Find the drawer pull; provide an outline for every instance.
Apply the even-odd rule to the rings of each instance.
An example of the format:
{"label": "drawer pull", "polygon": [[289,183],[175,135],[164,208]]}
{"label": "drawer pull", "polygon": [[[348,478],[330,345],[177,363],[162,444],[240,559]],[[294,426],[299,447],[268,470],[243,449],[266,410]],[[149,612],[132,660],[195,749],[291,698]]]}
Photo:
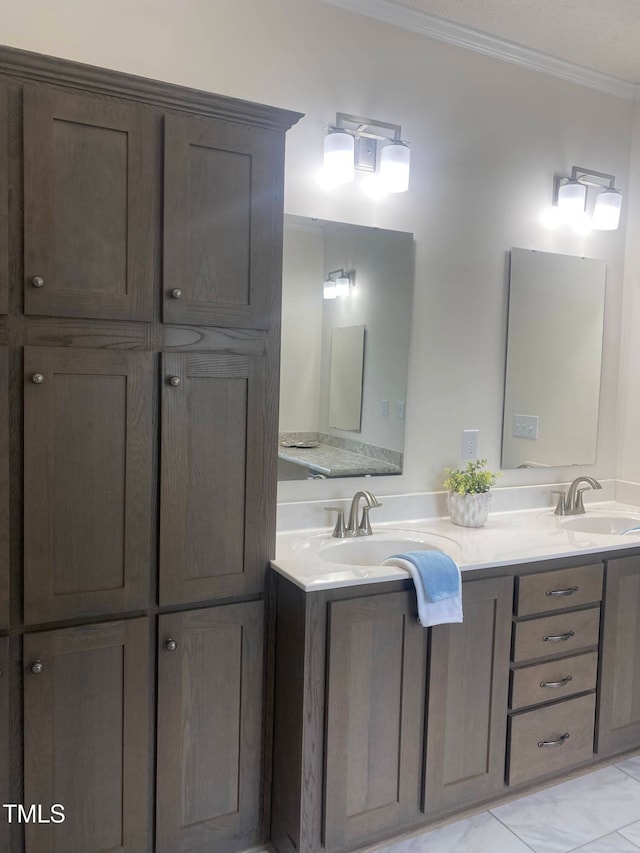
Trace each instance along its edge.
{"label": "drawer pull", "polygon": [[550,590],[546,592],[546,596],[567,596],[571,595],[579,590],[579,586],[575,586],[564,589]]}
{"label": "drawer pull", "polygon": [[544,635],[542,639],[546,642],[548,641],[557,642],[562,641],[566,641],[573,637],[575,633],[574,631],[570,631],[563,634],[555,635]]}
{"label": "drawer pull", "polygon": [[556,747],[562,745],[569,739],[570,735],[567,731],[558,740],[552,741],[538,741],[538,748],[551,747]]}
{"label": "drawer pull", "polygon": [[572,680],[572,676],[570,675],[559,681],[546,681],[540,682],[540,688],[553,688],[565,686],[567,684]]}

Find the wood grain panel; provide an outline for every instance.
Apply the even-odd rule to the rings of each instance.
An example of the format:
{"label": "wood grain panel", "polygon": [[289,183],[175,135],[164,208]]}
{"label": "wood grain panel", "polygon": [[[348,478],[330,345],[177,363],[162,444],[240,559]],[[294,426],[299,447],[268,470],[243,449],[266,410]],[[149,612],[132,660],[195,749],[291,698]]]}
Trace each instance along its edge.
{"label": "wood grain panel", "polygon": [[9,222],[8,199],[8,122],[7,89],[4,83],[0,82],[0,314],[7,314],[8,308],[9,275],[8,252],[8,236]]}
{"label": "wood grain panel", "polygon": [[[149,621],[145,618],[26,635],[24,642],[25,735],[25,803],[63,804],[67,820],[57,825],[30,824],[26,828],[26,853],[142,853],[148,849],[148,773]],[[34,675],[31,668],[35,661],[42,662],[43,672]]]}
{"label": "wood grain panel", "polygon": [[521,576],[517,578],[516,612],[518,616],[523,616],[581,606],[600,601],[602,597],[603,563],[582,566]]}
{"label": "wood grain panel", "polygon": [[598,657],[597,651],[582,655],[576,655],[512,671],[511,680],[511,696],[510,707],[515,710],[528,706],[561,699],[579,693],[592,690],[596,688]]}
{"label": "wood grain panel", "polygon": [[547,657],[558,654],[567,654],[599,644],[600,607],[585,610],[558,614],[526,621],[515,624],[513,658],[514,662],[521,662],[526,660]]}
{"label": "wood grain panel", "polygon": [[330,603],[324,832],[325,844],[330,849],[345,846],[383,829],[388,830],[405,825],[416,819],[419,793],[423,718],[422,703],[426,669],[426,636],[414,619],[414,601],[409,593],[395,593]]}
{"label": "wood grain panel", "polygon": [[599,718],[597,734],[597,752],[600,757],[610,755],[640,745],[640,557],[632,556],[609,560],[607,564],[605,601],[602,634],[601,668],[599,698]]}
{"label": "wood grain panel", "polygon": [[[143,607],[148,599],[150,569],[152,440],[148,425],[153,422],[153,374],[151,354],[84,350],[25,348],[25,622],[32,623]],[[34,385],[33,378],[39,372],[45,380]]]}
{"label": "wood grain panel", "polygon": [[593,757],[595,698],[592,694],[512,716],[510,720],[510,753],[508,773],[509,785],[516,785],[572,767]]}
{"label": "wood grain panel", "polygon": [[[165,322],[266,329],[279,324],[282,228],[282,175],[278,163],[282,154],[282,137],[271,131],[212,121],[200,117],[167,115],[165,119],[164,316]],[[181,298],[173,298],[175,288],[182,292]]]}
{"label": "wood grain panel", "polygon": [[[265,548],[267,519],[259,502],[265,491],[262,465],[266,442],[272,431],[263,429],[264,421],[259,415],[266,403],[264,359],[217,354],[163,354],[160,569],[160,604],[173,604],[262,591],[269,556]],[[181,381],[177,386],[171,385],[171,376]]]}
{"label": "wood grain panel", "polygon": [[177,326],[163,325],[163,332],[164,337],[163,346],[164,351],[178,351],[182,350],[197,351],[213,351],[249,355],[264,355],[266,351],[266,334],[265,330],[243,329],[232,329],[190,326]]}
{"label": "wood grain panel", "polygon": [[9,505],[10,487],[9,464],[9,408],[8,385],[8,351],[4,349],[0,351],[0,630],[8,627],[9,621],[9,577],[10,573],[9,556]]}
{"label": "wood grain panel", "polygon": [[[191,851],[224,853],[245,848],[261,839],[260,786],[263,670],[263,603],[258,601],[160,616],[159,624],[157,853],[187,853]],[[168,651],[166,644],[172,638],[177,644],[175,651]]]}
{"label": "wood grain panel", "polygon": [[510,637],[513,578],[505,577],[463,583],[464,623],[439,626],[432,628],[428,698],[424,809],[429,814],[469,805],[501,792],[505,786],[504,780]]}
{"label": "wood grain panel", "polygon": [[150,326],[143,323],[137,323],[79,320],[69,320],[42,318],[28,318],[25,325],[25,344],[31,346],[57,346],[81,348],[100,348],[110,350],[143,350],[149,348]]}
{"label": "wood grain panel", "polygon": [[[10,709],[9,705],[10,697],[9,646],[8,637],[0,637],[0,791],[1,803],[10,803],[10,762],[9,750],[10,738],[9,717]],[[9,825],[6,819],[6,812],[3,808],[0,820],[0,850],[9,851]]]}
{"label": "wood grain panel", "polygon": [[[152,172],[154,126],[151,113],[133,103],[26,86],[24,93],[25,250],[25,310],[28,314],[115,319],[147,320],[152,318],[154,280],[153,271],[154,232],[151,218],[157,191]],[[31,282],[35,275],[44,278],[44,286],[36,289]]]}

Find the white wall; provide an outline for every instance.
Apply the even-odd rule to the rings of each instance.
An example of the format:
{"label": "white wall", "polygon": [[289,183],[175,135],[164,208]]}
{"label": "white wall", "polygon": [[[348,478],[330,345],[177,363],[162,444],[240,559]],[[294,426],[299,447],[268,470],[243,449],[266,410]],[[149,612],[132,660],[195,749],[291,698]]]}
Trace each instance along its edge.
{"label": "white wall", "polygon": [[[608,267],[602,402],[597,464],[587,470],[597,477],[611,477],[615,472],[618,367],[624,230],[584,237],[544,229],[539,214],[549,204],[553,173],[567,174],[573,164],[615,174],[623,191],[628,185],[632,106],[631,102],[436,41],[311,0],[112,0],[108,4],[98,0],[23,0],[0,8],[0,38],[7,44],[306,112],[306,117],[288,135],[285,209],[291,213],[413,232],[416,240],[415,283],[404,475],[375,483],[377,492],[390,494],[439,488],[443,466],[458,463],[461,429],[480,429],[480,451],[494,468],[499,464],[504,364],[508,250],[513,246],[605,258]],[[403,124],[403,134],[412,144],[411,191],[374,203],[350,185],[329,193],[316,184],[324,127],[334,120],[336,110]],[[282,484],[280,499],[341,497],[353,492],[357,480]],[[548,471],[523,470],[504,473],[503,485],[549,481]],[[554,480],[572,479],[577,469],[553,469]]]}

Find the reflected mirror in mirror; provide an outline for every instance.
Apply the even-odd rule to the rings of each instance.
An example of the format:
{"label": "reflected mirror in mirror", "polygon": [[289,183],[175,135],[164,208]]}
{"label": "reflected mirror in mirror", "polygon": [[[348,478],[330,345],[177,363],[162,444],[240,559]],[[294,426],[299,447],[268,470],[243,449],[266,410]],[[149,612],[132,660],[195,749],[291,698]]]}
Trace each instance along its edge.
{"label": "reflected mirror in mirror", "polygon": [[[278,479],[282,480],[398,474],[402,473],[410,325],[413,288],[413,234],[286,215],[284,233],[282,335]],[[336,289],[328,285],[340,270],[349,281]]]}
{"label": "reflected mirror in mirror", "polygon": [[502,468],[553,467],[595,463],[598,425],[602,353],[606,269],[606,261],[513,248],[511,256],[502,460]]}

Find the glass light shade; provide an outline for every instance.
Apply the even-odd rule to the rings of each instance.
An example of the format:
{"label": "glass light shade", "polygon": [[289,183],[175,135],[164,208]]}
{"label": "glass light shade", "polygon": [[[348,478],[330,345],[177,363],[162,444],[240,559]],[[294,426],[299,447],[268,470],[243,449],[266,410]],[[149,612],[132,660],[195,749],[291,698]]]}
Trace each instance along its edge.
{"label": "glass light shade", "polygon": [[338,297],[347,296],[349,295],[350,281],[349,277],[345,276],[339,276],[335,281],[336,289]]}
{"label": "glass light shade", "polygon": [[572,180],[567,183],[560,186],[558,190],[558,196],[557,205],[560,212],[567,220],[581,215],[585,209],[587,187],[576,180]]}
{"label": "glass light shade", "polygon": [[380,152],[379,176],[385,191],[393,193],[408,191],[410,166],[410,149],[404,142],[394,141],[392,143],[383,147]]}
{"label": "glass light shade", "polygon": [[610,188],[600,193],[596,198],[594,207],[592,228],[599,230],[615,230],[618,228],[622,203],[622,196],[620,192],[614,188]]}
{"label": "glass light shade", "polygon": [[323,169],[326,179],[335,186],[352,181],[354,177],[354,136],[342,130],[335,130],[325,135]]}
{"label": "glass light shade", "polygon": [[337,291],[336,282],[333,280],[325,280],[323,283],[323,299],[335,299],[337,296]]}

